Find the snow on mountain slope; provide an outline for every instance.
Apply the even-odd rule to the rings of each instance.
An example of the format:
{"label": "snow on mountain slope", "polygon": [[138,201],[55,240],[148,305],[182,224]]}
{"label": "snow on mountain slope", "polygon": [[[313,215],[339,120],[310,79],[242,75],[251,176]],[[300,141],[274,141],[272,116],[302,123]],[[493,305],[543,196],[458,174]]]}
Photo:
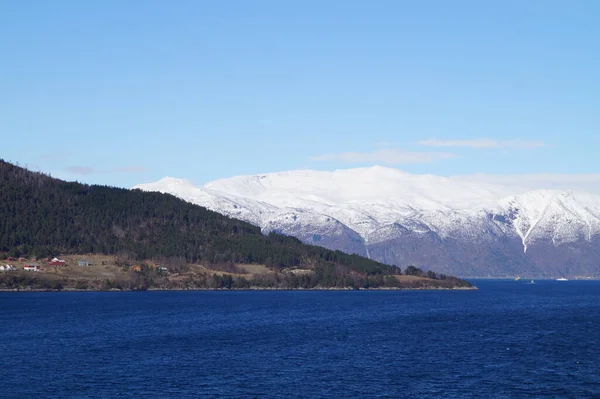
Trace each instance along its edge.
{"label": "snow on mountain slope", "polygon": [[261,201],[281,207],[305,207],[313,209],[321,209],[328,206],[358,204],[384,204],[394,208],[412,208],[422,210],[445,209],[465,209],[516,193],[505,186],[478,183],[477,185],[465,180],[429,175],[414,175],[391,168],[376,166],[374,167],[332,171],[334,172],[304,170],[248,176],[241,176],[209,182],[203,187],[222,193]]}
{"label": "snow on mountain slope", "polygon": [[267,229],[276,226],[276,216],[279,210],[300,209],[316,218],[321,215],[337,220],[367,239],[371,233],[383,226],[411,216],[416,217],[423,211],[465,209],[478,205],[491,204],[496,199],[511,194],[510,190],[502,186],[478,184],[474,185],[469,182],[454,181],[450,178],[428,175],[412,175],[395,169],[380,167],[371,167],[330,172],[303,170],[261,175],[241,176],[211,182],[202,187],[196,187],[182,179],[165,178],[155,183],[142,184],[133,188],[170,193],[188,201],[227,215],[240,218]]}
{"label": "snow on mountain slope", "polygon": [[600,196],[586,193],[581,193],[570,191],[546,190],[535,190],[516,196],[506,198],[499,202],[496,212],[507,216],[511,219],[516,232],[522,240],[524,252],[526,252],[528,244],[533,241],[543,239],[550,239],[554,245],[581,240],[591,241],[592,237],[600,233]]}
{"label": "snow on mountain slope", "polygon": [[313,212],[300,209],[284,209],[271,216],[265,221],[261,227],[264,232],[274,231],[280,233],[294,236],[305,242],[326,247],[332,249],[338,249],[346,252],[359,254],[365,256],[367,255],[366,249],[363,238],[355,231],[334,218]]}
{"label": "snow on mountain slope", "polygon": [[[142,184],[135,187],[143,190],[165,192],[229,216],[245,220],[261,227],[264,232],[275,231],[295,236],[309,243],[361,254],[369,254],[369,246],[376,245],[380,254],[387,242],[398,244],[406,240],[414,245],[421,237],[436,248],[452,242],[452,249],[436,249],[445,263],[456,260],[459,242],[465,243],[471,252],[483,251],[482,247],[489,246],[493,254],[481,255],[486,263],[498,256],[498,262],[508,262],[503,256],[513,256],[515,250],[527,255],[529,247],[538,243],[549,243],[554,247],[572,243],[591,243],[600,237],[600,196],[563,190],[535,190],[476,182],[463,178],[451,178],[428,175],[415,175],[384,167],[372,167],[329,172],[304,170],[258,175],[241,176],[213,181],[199,188],[184,180],[166,178],[154,183]],[[512,247],[519,242],[521,249]],[[396,247],[391,253],[399,254]]]}
{"label": "snow on mountain slope", "polygon": [[152,191],[171,194],[188,202],[206,207],[206,208],[234,218],[240,219],[256,225],[261,225],[265,217],[278,211],[278,208],[269,204],[241,197],[237,197],[220,193],[212,190],[195,186],[186,180],[166,177],[156,182],[137,185],[132,188],[147,191]]}

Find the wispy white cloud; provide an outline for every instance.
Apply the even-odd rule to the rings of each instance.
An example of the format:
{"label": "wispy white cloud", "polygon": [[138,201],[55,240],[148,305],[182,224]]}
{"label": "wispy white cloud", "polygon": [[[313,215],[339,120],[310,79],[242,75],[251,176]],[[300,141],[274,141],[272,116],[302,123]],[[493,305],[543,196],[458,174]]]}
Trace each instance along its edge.
{"label": "wispy white cloud", "polygon": [[439,147],[463,147],[487,149],[488,148],[498,148],[529,149],[543,147],[546,145],[543,141],[531,140],[522,140],[518,139],[514,140],[498,140],[486,138],[480,138],[482,139],[462,140],[446,140],[430,139],[418,141],[417,144],[426,146]]}
{"label": "wispy white cloud", "polygon": [[66,171],[77,175],[107,174],[108,173],[140,173],[148,171],[148,169],[142,166],[128,166],[111,169],[103,170],[85,166],[72,166],[65,168]]}
{"label": "wispy white cloud", "polygon": [[320,161],[335,161],[347,163],[378,163],[392,165],[404,164],[425,163],[433,162],[438,160],[454,158],[455,154],[444,152],[416,152],[399,149],[383,149],[367,152],[353,152],[333,153],[315,156],[311,157],[311,160]]}

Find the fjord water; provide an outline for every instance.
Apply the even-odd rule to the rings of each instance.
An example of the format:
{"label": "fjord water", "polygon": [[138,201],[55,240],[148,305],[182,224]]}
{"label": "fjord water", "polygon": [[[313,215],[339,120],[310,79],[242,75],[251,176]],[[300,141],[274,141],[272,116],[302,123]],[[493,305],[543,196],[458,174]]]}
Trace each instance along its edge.
{"label": "fjord water", "polygon": [[325,398],[390,398],[405,397],[438,398],[502,397],[511,398],[573,398],[600,397],[600,281],[536,281],[536,285],[520,281],[477,280],[479,291],[284,291],[91,293],[0,293],[0,398]]}

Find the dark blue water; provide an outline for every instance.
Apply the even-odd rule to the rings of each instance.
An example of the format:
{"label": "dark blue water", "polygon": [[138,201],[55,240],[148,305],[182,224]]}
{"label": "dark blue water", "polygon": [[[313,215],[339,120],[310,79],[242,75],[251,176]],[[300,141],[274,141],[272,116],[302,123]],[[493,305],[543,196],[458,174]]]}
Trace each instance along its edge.
{"label": "dark blue water", "polygon": [[512,281],[476,281],[480,291],[388,292],[157,292],[135,293],[0,293],[0,398],[264,398],[395,398],[400,397],[447,398],[585,398],[600,397],[600,282],[579,281],[539,281],[534,285]]}

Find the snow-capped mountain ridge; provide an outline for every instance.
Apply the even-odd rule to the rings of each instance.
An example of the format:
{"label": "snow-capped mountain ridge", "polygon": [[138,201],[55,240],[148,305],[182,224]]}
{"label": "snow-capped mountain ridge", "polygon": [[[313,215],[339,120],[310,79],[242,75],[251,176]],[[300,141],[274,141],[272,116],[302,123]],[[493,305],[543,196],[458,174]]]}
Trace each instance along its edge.
{"label": "snow-capped mountain ridge", "polygon": [[249,175],[217,180],[207,184],[203,187],[230,195],[264,201],[280,207],[299,207],[305,201],[312,203],[316,202],[327,206],[357,204],[386,204],[411,207],[417,209],[442,209],[447,208],[456,209],[467,208],[516,193],[503,186],[478,183],[476,186],[463,180],[431,175],[415,175],[394,169],[377,166],[376,167],[338,170],[332,172],[304,170],[256,175]]}
{"label": "snow-capped mountain ridge", "polygon": [[478,246],[471,252],[480,253],[483,247],[498,247],[483,257],[498,257],[507,262],[516,257],[522,263],[539,252],[532,249],[547,245],[560,249],[568,245],[590,245],[600,238],[600,196],[571,190],[528,190],[524,188],[480,183],[461,178],[453,178],[428,175],[415,175],[389,168],[373,167],[327,172],[306,170],[243,176],[217,180],[198,187],[183,179],[165,178],[155,183],[144,184],[134,187],[144,190],[168,193],[226,215],[244,220],[259,226],[266,232],[275,231],[296,236],[309,243],[366,255],[390,263],[412,262],[424,264],[443,261],[427,258],[425,249],[415,253],[423,259],[405,258],[407,253],[423,245],[444,252],[437,256],[445,262],[456,257],[458,263],[475,255],[459,253],[467,247]]}

